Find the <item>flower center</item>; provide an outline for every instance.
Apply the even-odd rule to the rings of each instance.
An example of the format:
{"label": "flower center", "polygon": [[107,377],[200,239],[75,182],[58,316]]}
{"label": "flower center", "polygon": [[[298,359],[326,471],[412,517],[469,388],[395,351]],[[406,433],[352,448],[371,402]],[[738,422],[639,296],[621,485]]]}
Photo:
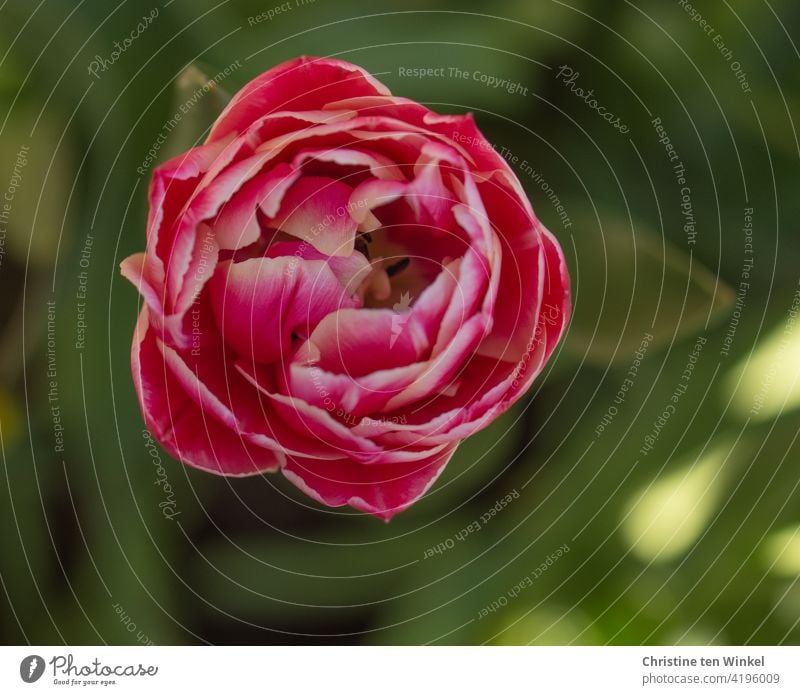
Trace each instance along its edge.
{"label": "flower center", "polygon": [[359,287],[358,292],[365,308],[392,308],[399,303],[404,295],[413,299],[419,296],[429,282],[420,272],[420,259],[413,257],[403,245],[394,240],[390,240],[384,230],[380,229],[369,233],[358,234],[354,248],[369,260],[372,268]]}

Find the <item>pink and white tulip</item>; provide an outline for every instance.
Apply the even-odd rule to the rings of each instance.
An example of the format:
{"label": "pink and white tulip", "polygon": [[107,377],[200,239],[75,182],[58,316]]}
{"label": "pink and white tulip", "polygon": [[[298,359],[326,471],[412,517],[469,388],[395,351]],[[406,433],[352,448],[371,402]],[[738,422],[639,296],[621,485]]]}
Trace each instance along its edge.
{"label": "pink and white tulip", "polygon": [[205,143],[157,167],[151,182],[146,251],[124,260],[121,273],[138,287],[144,302],[133,340],[131,369],[147,428],[172,456],[191,466],[222,475],[243,476],[279,470],[309,496],[328,506],[347,505],[385,519],[410,506],[432,486],[462,439],[487,426],[526,392],[549,358],[568,321],[571,308],[569,278],[560,246],[536,217],[515,174],[480,133],[470,115],[440,115],[411,100],[396,96],[363,69],[339,60],[301,57],[273,68],[247,84],[221,113]]}

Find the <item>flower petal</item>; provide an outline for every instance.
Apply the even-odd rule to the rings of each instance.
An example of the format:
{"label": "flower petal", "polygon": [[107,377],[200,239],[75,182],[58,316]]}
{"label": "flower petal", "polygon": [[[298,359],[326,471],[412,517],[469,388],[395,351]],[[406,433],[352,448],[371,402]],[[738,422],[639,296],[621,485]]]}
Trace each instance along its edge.
{"label": "flower petal", "polygon": [[257,209],[261,209],[267,216],[275,216],[287,190],[300,176],[301,172],[282,162],[267,172],[257,175],[243,185],[221,208],[213,224],[217,243],[221,249],[239,249],[254,243],[261,237],[261,230],[257,216]]}
{"label": "flower petal", "polygon": [[350,214],[348,204],[352,189],[342,182],[325,177],[304,176],[285,193],[279,213],[271,220],[272,226],[311,245],[319,251],[330,256],[349,256],[353,251],[358,224]]}
{"label": "flower petal", "polygon": [[389,95],[389,90],[363,69],[341,60],[303,56],[283,63],[256,77],[238,92],[227,106],[214,125],[209,136],[209,141],[216,141],[232,132],[241,133],[257,119],[270,112],[287,110],[301,111],[318,109],[335,100],[354,96]]}
{"label": "flower petal", "polygon": [[239,476],[274,471],[285,462],[281,450],[264,448],[250,443],[203,408],[189,396],[167,365],[163,354],[158,347],[156,333],[149,323],[147,306],[141,312],[134,334],[131,358],[133,380],[146,425],[153,435],[170,454],[185,464],[217,474]]}
{"label": "flower petal", "polygon": [[276,258],[255,258],[236,263],[229,261],[219,263],[209,285],[211,304],[218,325],[227,344],[248,361],[256,363],[267,363],[279,360],[290,349],[293,334],[308,336],[325,316],[343,307],[353,307],[357,303],[349,297],[327,263],[283,256]]}
{"label": "flower petal", "polygon": [[406,509],[419,499],[434,483],[451,457],[457,445],[451,444],[441,451],[413,463],[389,464],[378,466],[364,465],[345,459],[335,461],[289,458],[283,470],[285,476],[308,495],[328,506],[337,507],[346,505],[388,521],[395,514]]}
{"label": "flower petal", "polygon": [[404,326],[406,315],[387,309],[343,309],[324,317],[311,334],[307,342],[298,351],[295,357],[297,361],[312,362],[324,370],[356,377],[409,364],[417,361],[430,346],[424,334],[412,322]]}

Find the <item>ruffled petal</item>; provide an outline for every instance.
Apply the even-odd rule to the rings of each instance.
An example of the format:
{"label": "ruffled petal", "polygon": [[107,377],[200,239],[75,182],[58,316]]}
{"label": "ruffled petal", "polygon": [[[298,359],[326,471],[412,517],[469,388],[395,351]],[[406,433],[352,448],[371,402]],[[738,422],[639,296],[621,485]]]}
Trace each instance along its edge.
{"label": "ruffled petal", "polygon": [[134,334],[131,361],[134,384],[146,425],[152,434],[171,455],[186,464],[216,474],[240,476],[274,471],[284,463],[285,457],[280,450],[260,447],[249,442],[191,398],[166,363],[163,353],[158,347],[156,333],[149,323],[147,307],[142,310]]}
{"label": "ruffled petal", "polygon": [[236,94],[215,123],[209,136],[209,142],[216,141],[232,132],[241,133],[256,120],[266,114],[277,111],[301,111],[318,109],[333,101],[348,97],[390,94],[389,90],[362,68],[340,60],[303,56],[285,62],[261,74],[246,85]]}
{"label": "ruffled petal", "polygon": [[331,256],[349,256],[353,251],[358,224],[351,215],[348,204],[352,189],[342,182],[324,177],[305,176],[299,179],[285,194],[279,212],[269,223],[274,228],[302,240],[324,254]]}
{"label": "ruffled petal", "polygon": [[290,458],[283,469],[284,475],[299,488],[313,498],[328,506],[337,507],[346,505],[388,521],[396,514],[406,509],[419,499],[430,488],[441,473],[455,450],[456,444],[451,444],[439,452],[413,463],[391,464],[377,466],[360,464],[348,459],[330,461]]}
{"label": "ruffled petal", "polygon": [[323,261],[311,261],[282,256],[277,258],[255,258],[236,263],[229,261],[219,263],[209,286],[209,295],[214,315],[227,344],[239,355],[254,363],[267,363],[277,361],[288,352],[294,335],[306,336],[313,332],[323,317],[343,307],[353,307],[357,303],[349,297],[328,264]]}
{"label": "ruffled petal", "polygon": [[310,335],[308,341],[297,350],[294,360],[314,364],[327,371],[357,377],[383,370],[403,366],[418,360],[430,346],[424,334],[416,329],[416,324],[404,325],[404,315],[387,309],[343,309],[324,318]]}
{"label": "ruffled petal", "polygon": [[258,221],[257,210],[261,209],[266,216],[275,216],[287,190],[300,177],[301,172],[282,162],[270,170],[251,179],[222,206],[213,224],[217,243],[221,249],[231,250],[245,247],[258,241],[261,235],[261,228]]}

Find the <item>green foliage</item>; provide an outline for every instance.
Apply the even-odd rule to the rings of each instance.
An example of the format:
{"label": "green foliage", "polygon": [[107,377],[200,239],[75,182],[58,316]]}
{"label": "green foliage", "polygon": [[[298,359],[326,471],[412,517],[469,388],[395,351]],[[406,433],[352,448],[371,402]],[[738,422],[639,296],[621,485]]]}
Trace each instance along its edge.
{"label": "green foliage", "polygon": [[[800,96],[796,51],[777,19],[760,5],[708,5],[706,18],[735,54],[728,59],[677,3],[504,2],[493,4],[422,0],[384,5],[310,0],[269,21],[248,21],[270,7],[254,0],[159,3],[159,18],[96,79],[86,69],[97,55],[107,59],[151,6],[55,0],[43,12],[13,0],[0,8],[0,125],[0,192],[11,178],[18,145],[30,141],[31,153],[0,254],[0,436],[1,632],[4,642],[91,643],[311,642],[517,644],[796,643],[800,641],[798,415],[797,326],[783,345],[798,279],[797,124],[793,122]],[[242,65],[198,99],[153,164],[200,141],[230,92],[280,60],[302,54],[341,56],[377,73],[396,92],[453,113],[471,111],[491,142],[506,150],[543,223],[560,239],[569,260],[577,303],[569,334],[529,397],[491,426],[463,443],[440,481],[419,504],[387,524],[343,510],[321,509],[279,476],[228,481],[188,469],[160,453],[180,514],[171,521],[161,512],[164,495],[130,380],[129,347],[140,299],[118,273],[119,260],[143,247],[148,173],[136,173],[170,118],[216,73],[240,59]],[[57,388],[66,450],[56,451],[48,369],[47,301],[56,302]],[[688,244],[681,186],[652,120],[659,117],[685,169],[697,239]],[[561,64],[581,73],[577,83],[631,128],[623,135],[556,77]],[[88,272],[86,347],[75,347],[81,270]],[[754,208],[754,267],[747,277],[743,209]],[[798,24],[797,2],[770,3],[787,29]],[[443,67],[448,78],[419,79],[401,75],[398,68]],[[476,73],[520,83],[526,94],[488,86]],[[519,496],[483,523],[486,512],[513,491]],[[744,93],[731,66],[737,60],[753,90]],[[94,238],[88,268],[80,265],[89,234]],[[653,337],[637,359],[644,334]],[[453,80],[452,66],[468,76]]]}

